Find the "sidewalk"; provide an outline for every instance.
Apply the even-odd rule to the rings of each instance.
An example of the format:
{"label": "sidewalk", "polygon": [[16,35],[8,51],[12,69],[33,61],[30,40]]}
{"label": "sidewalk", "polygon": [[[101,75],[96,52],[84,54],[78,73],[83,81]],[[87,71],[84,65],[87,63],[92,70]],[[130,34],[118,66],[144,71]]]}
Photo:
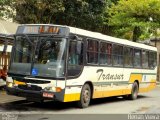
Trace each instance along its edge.
{"label": "sidewalk", "polygon": [[2,90],[0,90],[0,104],[11,102],[12,102],[20,100],[25,100],[25,98],[13,96],[7,94],[6,91]]}

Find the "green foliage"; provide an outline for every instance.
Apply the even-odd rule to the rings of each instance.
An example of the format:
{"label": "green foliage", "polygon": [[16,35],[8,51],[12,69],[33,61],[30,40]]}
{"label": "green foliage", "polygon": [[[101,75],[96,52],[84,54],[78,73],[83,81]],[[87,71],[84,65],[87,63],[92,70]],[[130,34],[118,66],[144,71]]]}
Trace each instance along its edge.
{"label": "green foliage", "polygon": [[20,23],[42,23],[46,24],[50,23],[57,24],[68,25],[82,28],[94,31],[101,31],[101,29],[103,25],[104,14],[106,7],[107,0],[60,0],[23,0],[23,2],[21,1],[17,1],[15,7],[16,5],[16,9],[17,15],[15,19]]}
{"label": "green foliage", "polygon": [[[21,24],[32,23],[55,24],[59,24],[73,26],[93,31],[101,32],[106,34],[136,41],[138,39],[143,40],[150,37],[155,36],[160,36],[160,32],[157,33],[157,30],[160,26],[160,0],[0,0],[0,17],[4,16],[8,18],[12,17]],[[16,11],[16,14],[13,12]]]}
{"label": "green foliage", "polygon": [[11,8],[13,4],[12,3],[13,0],[0,0],[0,18],[4,17],[7,18],[12,18],[14,13],[12,9]]}
{"label": "green foliage", "polygon": [[[10,13],[6,13],[6,15],[12,14],[12,17],[14,17],[14,20],[22,24],[33,23],[42,23],[46,24],[50,23],[57,24],[68,25],[90,30],[95,31],[99,31],[99,32],[103,31],[104,27],[104,22],[106,15],[106,10],[111,4],[111,0],[61,0],[0,0],[0,5],[3,1],[3,6],[10,6],[12,10],[16,10],[16,16],[13,16],[13,11]],[[4,15],[3,13],[2,15],[0,11],[1,16],[5,16]],[[118,0],[112,0],[115,2]]]}
{"label": "green foliage", "polygon": [[17,14],[16,18],[15,19],[20,23],[50,23],[53,15],[54,14],[61,11],[64,11],[64,6],[63,8],[62,0],[53,0],[55,1],[51,0],[25,0],[21,1],[17,1],[15,6]]}
{"label": "green foliage", "polygon": [[106,3],[105,1],[101,0],[75,0],[73,3],[73,0],[68,0],[64,2],[64,6],[65,8],[64,12],[58,13],[60,14],[55,15],[56,21],[56,23],[61,24],[69,25],[78,27],[94,31],[95,30],[99,31],[97,30],[102,26],[103,20],[103,12],[105,11]]}
{"label": "green foliage", "polygon": [[[110,26],[116,27],[116,29],[114,31],[115,35],[123,38],[127,31],[132,31],[133,35],[133,36],[129,38],[136,39],[143,39],[150,37],[148,33],[155,35],[154,31],[158,28],[160,27],[160,20],[159,22],[160,16],[160,1],[158,0],[120,0],[117,4],[113,4],[111,8],[109,10],[109,16],[110,16],[108,20]],[[136,28],[137,28],[141,31],[136,31],[135,27]],[[136,38],[135,37],[134,35],[136,35]],[[121,30],[122,28],[123,30],[123,31]],[[136,33],[136,34],[134,33],[135,31]],[[147,30],[147,35],[146,33]],[[139,32],[139,36],[138,34]]]}

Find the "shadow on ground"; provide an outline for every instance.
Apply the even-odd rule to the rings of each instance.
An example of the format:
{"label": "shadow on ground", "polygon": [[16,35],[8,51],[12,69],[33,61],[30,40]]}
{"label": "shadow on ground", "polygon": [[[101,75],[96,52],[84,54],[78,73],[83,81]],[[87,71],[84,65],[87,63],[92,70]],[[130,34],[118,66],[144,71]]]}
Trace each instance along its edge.
{"label": "shadow on ground", "polygon": [[[80,109],[76,106],[76,102],[71,102],[65,103],[54,101],[48,101],[40,103],[36,102],[30,102],[26,100],[21,100],[17,101],[3,104],[0,104],[0,111],[22,111],[20,112],[31,111],[59,111],[63,110],[63,111],[71,109],[77,109],[75,108]],[[110,97],[106,98],[103,98],[91,100],[90,106],[95,106],[103,104],[116,103],[116,102],[120,103],[121,102],[128,101],[121,97]],[[149,97],[147,96],[139,95],[138,98],[139,99],[144,99]]]}

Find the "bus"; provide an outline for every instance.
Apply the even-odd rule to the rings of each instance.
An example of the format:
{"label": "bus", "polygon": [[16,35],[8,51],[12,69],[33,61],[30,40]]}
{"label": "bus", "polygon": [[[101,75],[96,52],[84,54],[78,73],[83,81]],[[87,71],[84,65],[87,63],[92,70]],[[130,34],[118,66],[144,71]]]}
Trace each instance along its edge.
{"label": "bus", "polygon": [[122,96],[127,99],[136,100],[138,93],[150,91],[156,87],[157,61],[157,50],[155,47],[129,41],[101,34],[102,33],[93,32],[73,27],[50,24],[25,24],[18,27],[16,34],[14,36],[15,40],[13,45],[7,80],[7,85],[6,90],[8,94],[23,97],[28,100],[37,102],[38,101],[42,102],[46,100],[50,100],[64,102],[69,102],[76,101],[79,108],[85,108],[89,106],[91,99],[115,96]]}

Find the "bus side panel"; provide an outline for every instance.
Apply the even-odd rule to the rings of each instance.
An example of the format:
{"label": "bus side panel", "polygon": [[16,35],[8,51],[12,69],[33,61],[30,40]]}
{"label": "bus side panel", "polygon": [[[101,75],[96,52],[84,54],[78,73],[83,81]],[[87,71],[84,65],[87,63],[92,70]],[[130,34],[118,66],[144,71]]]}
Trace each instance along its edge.
{"label": "bus side panel", "polygon": [[139,69],[131,69],[129,70],[125,69],[124,72],[125,74],[130,71],[129,84],[132,84],[136,81],[138,81],[139,85],[139,90],[140,94],[142,92],[147,92],[155,88],[156,86],[156,68],[155,70]]}
{"label": "bus side panel", "polygon": [[139,85],[139,90],[140,94],[142,92],[147,92],[155,88],[156,86],[156,70],[139,70],[141,69],[137,70],[139,69],[135,70],[133,69],[131,72],[130,78],[129,81],[130,84],[135,83],[133,82],[138,81]]}
{"label": "bus side panel", "polygon": [[131,86],[132,85],[128,84],[128,79],[125,79],[130,75],[124,74],[124,68],[114,67],[100,67],[99,69],[98,67],[96,71],[97,75],[97,80],[93,81],[94,86],[93,97],[94,98],[101,98],[105,97],[118,96],[126,94],[130,94],[131,92]]}
{"label": "bus side panel", "polygon": [[104,97],[115,96],[120,95],[127,94],[131,93],[131,85],[128,84],[128,81],[125,81],[123,73],[123,68],[103,67],[89,66],[85,66],[81,75],[76,79],[71,79],[66,81],[66,87],[65,91],[64,100],[66,102],[71,101],[75,101],[80,100],[80,95],[82,87],[85,83],[86,81],[90,81],[93,85],[93,94],[92,98],[100,98]]}
{"label": "bus side panel", "polygon": [[74,79],[70,79],[66,81],[66,85],[64,98],[64,102],[75,101],[80,100],[80,95],[82,87],[85,83],[86,81],[90,81],[93,85],[93,94],[92,98],[99,98],[115,96],[119,96],[124,95],[131,94],[132,87],[133,83],[137,80],[139,84],[139,92],[146,92],[155,88],[156,76],[156,71],[154,70],[149,70],[135,69],[127,68],[107,67],[106,67],[86,66],[85,66],[82,73],[79,77]]}
{"label": "bus side panel", "polygon": [[147,74],[147,72],[143,73],[142,81],[139,86],[139,90],[140,94],[142,92],[147,92],[154,89],[156,86],[156,70],[150,70],[150,72],[149,70]]}
{"label": "bus side panel", "polygon": [[83,79],[78,78],[76,79],[70,79],[66,80],[66,85],[65,89],[64,100],[63,101],[65,102],[76,101],[80,100],[80,96],[83,83],[82,84]]}

